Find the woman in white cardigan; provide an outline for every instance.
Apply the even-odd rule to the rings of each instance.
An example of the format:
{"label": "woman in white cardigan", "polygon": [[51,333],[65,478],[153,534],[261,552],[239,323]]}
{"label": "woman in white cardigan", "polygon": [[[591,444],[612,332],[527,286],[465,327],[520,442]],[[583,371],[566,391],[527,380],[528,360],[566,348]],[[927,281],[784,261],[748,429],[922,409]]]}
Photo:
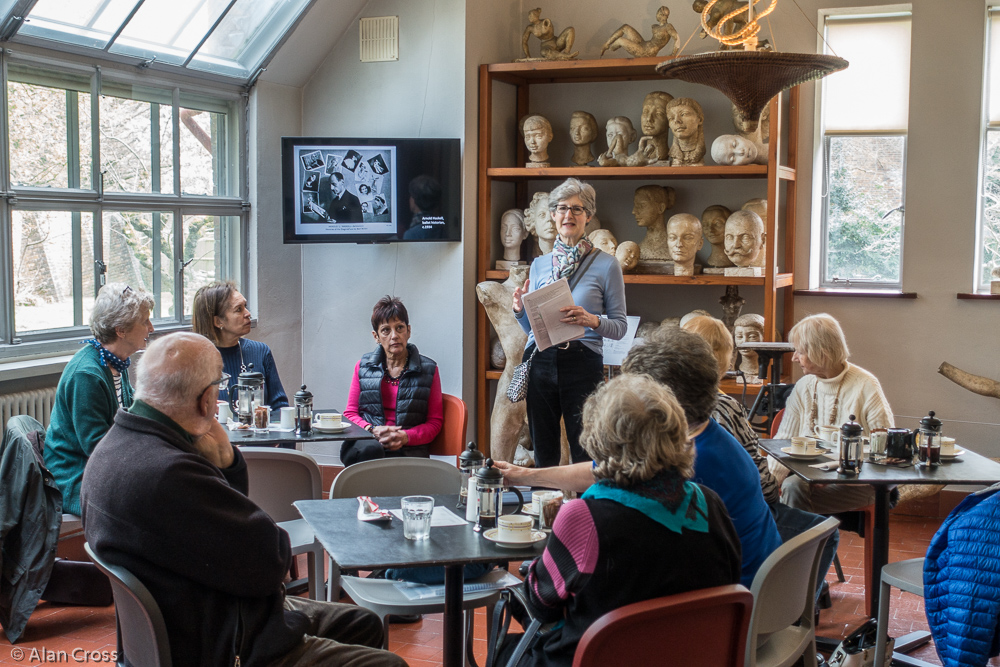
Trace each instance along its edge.
{"label": "woman in white cardigan", "polygon": [[[795,386],[788,400],[776,437],[780,439],[796,436],[814,436],[816,426],[834,426],[838,428],[853,414],[867,435],[873,429],[894,427],[893,414],[877,378],[869,372],[848,362],[849,352],[844,334],[837,320],[827,313],[805,317],[790,330],[789,340],[795,347],[793,358],[801,367],[805,375]],[[829,514],[859,509],[873,502],[874,490],[869,485],[810,485],[791,475],[782,484],[782,502],[798,509],[823,514]],[[785,468],[771,459],[772,472],[788,474]]]}

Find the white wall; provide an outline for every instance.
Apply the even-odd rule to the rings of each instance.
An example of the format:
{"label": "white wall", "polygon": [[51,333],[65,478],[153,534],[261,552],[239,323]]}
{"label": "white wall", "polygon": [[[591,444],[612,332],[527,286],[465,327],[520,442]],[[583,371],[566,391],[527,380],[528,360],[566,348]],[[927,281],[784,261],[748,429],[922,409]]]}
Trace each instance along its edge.
{"label": "white wall", "polygon": [[[1000,457],[1000,435],[996,400],[972,395],[935,373],[942,360],[979,374],[1000,379],[1000,357],[996,351],[997,303],[990,301],[960,301],[955,294],[972,290],[975,236],[985,4],[982,0],[965,0],[943,3],[932,0],[914,0],[910,119],[909,124],[903,278],[904,290],[918,293],[917,300],[807,297],[795,298],[795,319],[812,313],[829,312],[842,322],[852,349],[852,361],[874,372],[880,379],[900,425],[911,426],[931,408],[945,421],[945,431],[985,454]],[[603,41],[624,21],[647,34],[659,1],[625,0],[612,6],[599,0],[556,0],[545,5],[543,14],[552,20],[557,31],[573,24],[582,58],[597,58]],[[811,233],[814,84],[804,84],[801,96],[797,216],[796,289],[808,289],[807,271]],[[791,0],[782,0],[770,18],[779,51],[816,52],[816,32]],[[698,15],[685,3],[672,8],[671,20],[684,43],[696,28]],[[809,21],[816,22],[819,8],[871,6],[871,1],[797,0]],[[685,189],[693,213],[719,186],[711,182],[671,183]],[[629,206],[628,192],[613,193],[598,205],[617,225]],[[530,5],[521,2],[519,23],[509,33],[508,59],[518,56],[520,37]],[[655,310],[656,295],[629,292],[629,311]],[[641,99],[626,98],[619,111],[637,121]],[[694,37],[683,54],[714,49],[713,42]],[[591,107],[608,107],[607,95],[595,93]],[[672,93],[686,85],[666,80],[659,87]],[[714,295],[704,294],[705,308],[715,309]],[[705,87],[694,98],[710,98],[716,93]],[[466,103],[474,104],[472,90]]]}
{"label": "white wall", "polygon": [[[465,299],[464,246],[459,243],[415,243],[382,245],[310,245],[302,247],[302,323],[303,377],[321,407],[344,407],[356,360],[374,347],[369,316],[374,303],[385,294],[399,295],[408,308],[413,334],[411,341],[439,364],[443,391],[462,396],[466,360],[463,351],[465,310],[474,306]],[[400,53],[399,62],[359,63],[358,22],[354,21],[303,89],[301,133],[308,136],[462,137],[465,120],[465,92],[464,59],[465,3],[460,0],[429,0],[417,3],[394,0],[371,0],[361,12],[360,17],[399,15]],[[471,221],[465,220],[465,242],[472,243]]]}
{"label": "white wall", "polygon": [[301,89],[260,81],[254,88],[249,101],[250,144],[248,157],[251,212],[248,246],[248,269],[249,283],[246,288],[251,310],[258,319],[258,326],[249,336],[267,343],[272,349],[280,378],[290,398],[297,390],[302,378],[302,299],[301,253],[299,246],[282,244],[281,167],[279,158],[282,136],[294,136],[300,133]]}

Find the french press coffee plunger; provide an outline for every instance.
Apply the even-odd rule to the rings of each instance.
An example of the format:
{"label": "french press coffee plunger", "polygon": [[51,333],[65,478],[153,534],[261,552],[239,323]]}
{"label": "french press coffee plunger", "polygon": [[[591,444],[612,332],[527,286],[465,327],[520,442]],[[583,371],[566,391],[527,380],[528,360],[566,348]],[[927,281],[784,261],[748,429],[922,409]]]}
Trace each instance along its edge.
{"label": "french press coffee plunger", "polygon": [[312,429],[313,409],[313,394],[307,390],[306,385],[302,384],[300,389],[294,396],[294,400],[296,423],[297,430],[301,434],[306,434],[310,433]]}
{"label": "french press coffee plunger", "polygon": [[935,411],[930,411],[920,422],[919,428],[913,431],[913,438],[918,460],[920,465],[935,466],[940,465],[940,450],[942,434],[942,421],[935,417]]}
{"label": "french press coffee plunger", "polygon": [[260,372],[250,371],[239,373],[237,384],[230,388],[230,402],[232,411],[240,423],[248,425],[254,425],[254,411],[256,407],[266,405],[265,400],[266,396],[264,375]]}
{"label": "french press coffee plunger", "polygon": [[857,474],[861,472],[863,449],[863,427],[855,421],[856,416],[851,414],[848,422],[842,425],[840,432],[839,463],[837,470],[838,474]]}
{"label": "french press coffee plunger", "polygon": [[457,508],[463,508],[467,506],[469,481],[471,477],[477,470],[483,466],[484,456],[478,449],[475,442],[470,442],[466,444],[466,449],[459,457],[459,461],[458,466],[462,476],[462,480]]}
{"label": "french press coffee plunger", "polygon": [[[494,466],[493,459],[489,458],[485,460],[485,465],[476,472],[478,505],[478,521],[473,530],[480,532],[497,527],[497,516],[502,513],[503,498],[505,487],[502,473]],[[512,514],[520,512],[523,508],[524,499],[520,491],[516,487],[511,487],[518,499],[517,509]]]}

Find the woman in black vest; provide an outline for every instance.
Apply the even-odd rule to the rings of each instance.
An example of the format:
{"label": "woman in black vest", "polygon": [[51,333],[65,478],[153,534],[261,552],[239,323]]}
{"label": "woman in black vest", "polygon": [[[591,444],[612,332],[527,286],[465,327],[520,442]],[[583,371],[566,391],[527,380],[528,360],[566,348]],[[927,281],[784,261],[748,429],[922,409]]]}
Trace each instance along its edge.
{"label": "woman in black vest", "polygon": [[438,435],[443,423],[441,385],[436,363],[428,357],[420,355],[416,347],[408,342],[411,334],[407,311],[401,300],[395,297],[385,296],[376,303],[372,315],[373,336],[378,344],[374,351],[363,356],[356,366],[344,416],[373,435],[374,439],[344,443],[341,452],[341,461],[346,465],[377,458],[401,456],[429,457],[428,444]]}

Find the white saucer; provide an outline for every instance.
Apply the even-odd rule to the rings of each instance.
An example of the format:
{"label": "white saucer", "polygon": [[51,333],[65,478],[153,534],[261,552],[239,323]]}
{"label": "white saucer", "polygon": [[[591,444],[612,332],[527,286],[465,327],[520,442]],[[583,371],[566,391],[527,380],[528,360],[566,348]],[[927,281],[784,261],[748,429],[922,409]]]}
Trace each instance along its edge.
{"label": "white saucer", "polygon": [[525,503],[523,506],[522,511],[524,514],[537,517],[538,516],[538,512],[534,510],[530,503]]}
{"label": "white saucer", "polygon": [[342,421],[338,426],[332,428],[328,428],[320,426],[318,421],[313,423],[312,428],[322,433],[335,433],[340,432],[345,430],[350,426],[349,422]]}
{"label": "white saucer", "polygon": [[791,458],[797,460],[813,460],[821,456],[828,454],[828,450],[822,449],[816,451],[812,453],[807,453],[803,454],[799,453],[793,453],[791,447],[784,447],[780,449]]}
{"label": "white saucer", "polygon": [[513,542],[502,541],[497,538],[498,528],[486,530],[483,534],[484,537],[502,547],[509,548],[522,548],[536,543],[543,540],[547,537],[546,533],[539,531],[531,531],[531,541]]}
{"label": "white saucer", "polygon": [[951,454],[947,454],[942,451],[940,455],[942,460],[952,460],[957,458],[963,455],[965,451],[957,447],[956,447]]}

